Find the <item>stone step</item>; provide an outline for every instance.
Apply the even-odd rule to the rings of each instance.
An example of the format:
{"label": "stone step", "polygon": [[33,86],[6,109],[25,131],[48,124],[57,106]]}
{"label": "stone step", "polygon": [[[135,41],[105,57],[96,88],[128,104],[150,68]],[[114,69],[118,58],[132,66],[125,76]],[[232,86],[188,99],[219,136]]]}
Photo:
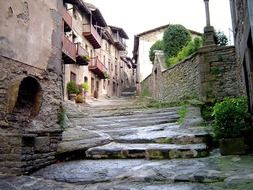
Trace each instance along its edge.
{"label": "stone step", "polygon": [[113,142],[106,145],[97,147],[91,148],[86,151],[86,157],[90,159],[120,159],[133,158],[138,159],[136,158],[157,159],[165,159],[186,158],[195,158],[208,156],[209,152],[208,147],[204,144],[190,144],[186,145],[164,144],[129,144],[117,143]]}
{"label": "stone step", "polygon": [[78,125],[90,130],[94,130],[111,129],[125,128],[134,127],[138,127],[156,125],[169,123],[173,123],[177,122],[178,118],[179,117],[175,117],[173,118],[166,119],[168,118],[166,118],[158,120],[153,119],[149,120],[140,120],[125,122],[87,122],[86,123],[82,121],[76,122],[74,122]]}
{"label": "stone step", "polygon": [[122,91],[121,96],[126,97],[131,96],[135,96],[136,94],[136,92],[123,92]]}
{"label": "stone step", "polygon": [[[129,107],[125,107],[125,109],[121,107],[117,107],[115,108],[112,106],[105,109],[105,108],[92,111],[92,107],[90,111],[91,113],[89,114],[93,117],[100,117],[101,113],[109,116],[118,116],[119,113],[119,116],[131,115],[144,114],[164,113],[167,112],[175,112],[175,113],[181,108],[179,107],[174,107],[158,109],[157,108],[149,109],[145,109],[138,107],[132,107],[134,106]],[[98,111],[100,112],[97,112]]]}
{"label": "stone step", "polygon": [[[97,117],[99,118],[103,117],[116,116],[125,116],[132,115],[136,116],[148,114],[164,113],[171,112],[178,113],[176,112],[180,109],[179,107],[175,107],[159,109],[152,109],[130,108],[123,110],[125,109],[119,109],[119,107],[115,108],[111,107],[105,110],[99,110],[99,112],[90,113],[90,117],[91,116],[95,118]],[[91,110],[90,112],[92,112]]]}
{"label": "stone step", "polygon": [[179,115],[175,112],[169,111],[171,112],[164,112],[150,113],[146,113],[142,114],[138,113],[126,115],[120,115],[114,116],[106,115],[108,116],[99,117],[99,115],[92,118],[95,118],[97,120],[123,120],[121,119],[126,120],[132,119],[131,120],[143,118],[145,118],[143,119],[147,118],[163,117],[164,115],[164,117],[168,116],[168,117],[172,115]]}
{"label": "stone step", "polygon": [[114,141],[118,143],[134,143],[132,144],[138,143],[136,144],[143,143],[150,143],[169,144],[179,144],[183,145],[190,144],[196,144],[203,143],[210,144],[211,138],[211,137],[208,133],[192,134],[186,134],[174,133],[170,131],[163,131],[163,132],[156,134],[153,133],[140,135],[133,134],[129,135],[121,136],[113,138],[113,142]]}
{"label": "stone step", "polygon": [[126,122],[130,124],[135,123],[139,121],[145,122],[146,121],[154,121],[152,120],[160,121],[167,120],[169,122],[170,120],[179,119],[179,115],[177,114],[168,114],[164,115],[152,115],[141,117],[126,117],[110,118],[111,117],[104,118],[100,118],[92,119],[92,118],[86,121],[86,122],[89,126],[90,123],[103,124],[117,123],[121,123]]}

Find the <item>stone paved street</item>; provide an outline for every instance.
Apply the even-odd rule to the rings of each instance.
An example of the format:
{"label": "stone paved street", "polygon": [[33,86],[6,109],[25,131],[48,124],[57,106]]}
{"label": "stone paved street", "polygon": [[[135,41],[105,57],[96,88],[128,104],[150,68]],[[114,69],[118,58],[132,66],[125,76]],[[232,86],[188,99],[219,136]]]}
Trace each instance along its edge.
{"label": "stone paved street", "polygon": [[59,162],[37,171],[29,176],[12,176],[0,175],[0,189],[7,190],[77,190],[82,189],[93,190],[107,190],[111,189],[126,190],[139,190],[137,189],[158,190],[168,189],[175,190],[207,190],[234,189],[253,190],[253,156],[220,156],[217,149],[209,152],[210,137],[209,132],[206,128],[198,127],[181,127],[177,124],[179,107],[159,109],[148,109],[144,108],[133,99],[125,99],[115,99],[99,101],[92,101],[83,106],[66,103],[68,119],[68,126],[63,134],[63,140],[58,149],[59,157],[64,160],[71,159],[78,159],[76,160]]}

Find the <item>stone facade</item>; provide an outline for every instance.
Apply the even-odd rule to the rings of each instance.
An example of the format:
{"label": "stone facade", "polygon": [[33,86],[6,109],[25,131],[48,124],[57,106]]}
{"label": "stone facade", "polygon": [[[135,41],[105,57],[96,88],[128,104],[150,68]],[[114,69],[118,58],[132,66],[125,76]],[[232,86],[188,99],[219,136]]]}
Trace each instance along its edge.
{"label": "stone facade", "polygon": [[230,0],[232,20],[233,29],[235,45],[236,49],[236,55],[238,66],[242,72],[237,73],[240,78],[241,82],[240,90],[244,92],[244,94],[248,97],[249,103],[249,109],[252,114],[253,112],[253,80],[252,76],[253,66],[253,54],[252,56],[253,48],[253,40],[252,42],[253,36],[253,2],[250,0],[246,0],[242,1],[238,0]]}
{"label": "stone facade", "polygon": [[[64,96],[66,100],[68,96],[67,89],[67,83],[71,80],[78,84],[81,84],[87,82],[89,86],[89,91],[85,94],[88,98],[92,97],[96,98],[116,96],[120,96],[123,86],[121,81],[124,80],[122,73],[132,71],[132,66],[130,69],[121,66],[125,64],[122,60],[123,56],[125,58],[127,54],[125,40],[129,38],[122,28],[107,25],[99,9],[93,5],[89,3],[77,0],[73,1],[63,0],[65,17],[63,17],[64,30],[63,33],[64,34],[63,39],[69,43],[72,47],[64,47],[67,51],[63,50],[64,84]],[[89,60],[84,64],[80,64],[76,58],[76,53],[72,57],[70,52],[77,52],[77,56],[79,56],[76,46],[77,42],[80,45]]]}
{"label": "stone facade", "polygon": [[55,155],[57,144],[61,139],[61,130],[58,124],[58,115],[62,98],[62,80],[61,49],[61,30],[62,26],[61,17],[62,4],[56,0],[50,1],[42,0],[34,1],[30,0],[24,1],[18,1],[13,0],[0,3],[0,22],[2,23],[0,27],[1,32],[0,37],[0,66],[1,70],[0,77],[0,145],[0,172],[18,174],[28,173],[43,166],[47,165],[55,161]]}
{"label": "stone facade", "polygon": [[178,102],[189,99],[198,99],[204,102],[213,102],[218,101],[228,96],[239,96],[241,92],[238,87],[239,85],[238,79],[236,73],[240,71],[235,61],[235,52],[234,47],[224,47],[210,46],[201,48],[198,52],[190,56],[178,64],[168,69],[164,68],[165,63],[162,55],[156,53],[155,63],[153,69],[152,74],[145,79],[141,84],[143,93],[152,95],[153,99],[171,102]]}

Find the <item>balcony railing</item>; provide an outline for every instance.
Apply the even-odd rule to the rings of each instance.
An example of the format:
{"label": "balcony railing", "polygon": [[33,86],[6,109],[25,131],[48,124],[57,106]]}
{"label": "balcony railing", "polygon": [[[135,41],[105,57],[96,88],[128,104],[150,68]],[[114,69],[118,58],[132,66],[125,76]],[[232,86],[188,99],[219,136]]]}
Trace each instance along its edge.
{"label": "balcony railing", "polygon": [[90,60],[89,59],[89,55],[88,51],[83,48],[80,43],[77,43],[76,46],[77,50],[76,59],[77,63],[81,65],[88,65]]}
{"label": "balcony railing", "polygon": [[69,64],[76,62],[76,56],[77,52],[76,51],[76,45],[66,37],[63,34],[62,41],[62,52],[64,53],[64,57],[62,58],[66,59],[66,63],[70,63]]}
{"label": "balcony railing", "polygon": [[119,51],[125,51],[126,49],[126,44],[124,40],[117,34],[115,35],[113,35],[114,43],[116,47]]}
{"label": "balcony railing", "polygon": [[98,74],[98,77],[102,79],[106,78],[106,72],[107,70],[103,63],[100,61],[98,57],[93,57],[95,58],[92,58],[88,67],[90,71],[96,74],[97,76]]}
{"label": "balcony railing", "polygon": [[83,34],[86,39],[91,43],[95,50],[96,49],[101,48],[101,38],[97,31],[92,24],[85,24],[83,28]]}
{"label": "balcony railing", "polygon": [[72,26],[72,19],[71,15],[70,15],[65,7],[63,7],[63,14],[62,14],[64,22],[65,22],[64,26],[64,30],[67,31],[71,30]]}

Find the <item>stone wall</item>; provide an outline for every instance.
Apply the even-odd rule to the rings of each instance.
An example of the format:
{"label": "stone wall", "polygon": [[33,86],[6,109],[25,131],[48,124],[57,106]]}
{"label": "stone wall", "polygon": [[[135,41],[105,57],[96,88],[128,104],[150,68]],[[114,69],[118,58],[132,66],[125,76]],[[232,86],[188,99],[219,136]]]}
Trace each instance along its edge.
{"label": "stone wall", "polygon": [[[61,102],[61,77],[55,73],[38,69],[22,63],[6,58],[0,56],[1,73],[0,74],[0,101],[4,103],[0,105],[0,172],[18,174],[27,173],[34,170],[51,163],[55,161],[55,154],[57,145],[61,138],[62,131],[57,124],[58,119],[57,114],[59,111],[59,106]],[[41,87],[41,100],[38,100],[39,110],[38,114],[33,117],[29,117],[28,121],[24,122],[24,114],[15,112],[15,108],[11,105],[16,105],[17,98],[16,98],[19,86],[23,79],[28,77],[32,77],[37,80]],[[25,107],[24,110],[20,110],[20,112],[26,112]]]}
{"label": "stone wall", "polygon": [[199,52],[201,58],[200,61],[200,65],[201,87],[201,92],[202,100],[206,102],[213,102],[221,100],[225,97],[230,96],[235,97],[241,95],[242,93],[240,90],[240,81],[238,78],[238,73],[240,73],[240,69],[236,63],[235,52],[235,48],[231,46],[229,47],[216,47],[202,48]]}
{"label": "stone wall", "polygon": [[45,166],[55,162],[55,154],[57,147],[58,142],[61,140],[61,131],[57,131],[45,131],[37,132],[36,134],[32,133],[22,134],[6,134],[0,133],[0,171],[4,173],[16,174],[20,175],[21,174],[26,174]]}
{"label": "stone wall", "polygon": [[17,174],[28,173],[32,171],[55,161],[54,155],[56,151],[57,144],[61,139],[61,130],[58,124],[58,115],[62,98],[62,73],[61,56],[62,16],[61,11],[63,6],[62,1],[54,0],[50,1],[44,0],[35,1],[31,0],[23,1],[12,0],[0,3],[0,9],[1,13],[0,18],[1,25],[0,44],[0,125],[0,172]]}
{"label": "stone wall", "polygon": [[198,66],[199,60],[199,56],[197,55],[193,55],[195,56],[190,57],[183,62],[182,62],[167,70],[163,72],[162,73],[161,95],[161,99],[172,102],[177,102],[181,100],[190,98],[199,97],[200,95],[200,85],[199,64]]}
{"label": "stone wall", "polygon": [[201,48],[198,52],[176,65],[163,71],[162,66],[165,63],[159,63],[156,58],[152,74],[142,82],[142,94],[150,94],[154,99],[171,102],[177,102],[188,99],[198,99],[205,102],[213,102],[218,101],[228,96],[238,96],[242,94],[238,87],[240,84],[237,73],[240,72],[235,60],[235,52],[234,47],[224,47],[210,46]]}
{"label": "stone wall", "polygon": [[236,55],[238,66],[242,70],[238,75],[241,82],[240,90],[248,97],[249,103],[249,111],[253,114],[253,80],[252,76],[253,66],[253,54],[252,56],[253,48],[253,41],[252,43],[253,35],[253,1],[249,0],[242,1],[238,0],[230,0],[232,17],[233,28],[234,40],[236,48]]}

